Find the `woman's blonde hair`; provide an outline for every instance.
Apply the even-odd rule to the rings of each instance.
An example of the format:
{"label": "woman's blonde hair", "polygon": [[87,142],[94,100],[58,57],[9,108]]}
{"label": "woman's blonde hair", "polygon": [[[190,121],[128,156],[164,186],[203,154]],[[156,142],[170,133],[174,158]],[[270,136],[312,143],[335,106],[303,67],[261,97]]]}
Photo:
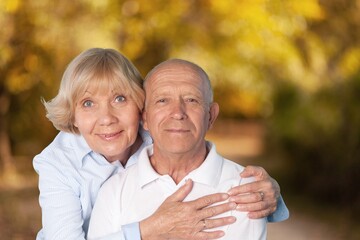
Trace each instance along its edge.
{"label": "woman's blonde hair", "polygon": [[98,90],[107,89],[109,88],[122,91],[126,96],[131,98],[137,105],[140,111],[142,110],[145,98],[145,96],[142,85],[144,80],[135,66],[124,56],[114,49],[91,48],[83,52],[70,62],[63,75],[61,82],[59,91],[56,97],[49,101],[42,100],[47,112],[46,116],[53,124],[56,129],[67,132],[74,133],[78,133],[77,129],[74,125],[74,114],[76,103],[81,96],[89,87],[93,87]]}

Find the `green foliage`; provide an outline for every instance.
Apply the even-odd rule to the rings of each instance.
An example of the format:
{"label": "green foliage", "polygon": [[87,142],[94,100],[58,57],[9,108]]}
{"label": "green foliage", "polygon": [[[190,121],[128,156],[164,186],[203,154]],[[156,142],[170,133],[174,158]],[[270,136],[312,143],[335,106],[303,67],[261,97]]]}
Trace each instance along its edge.
{"label": "green foliage", "polygon": [[282,176],[287,179],[291,192],[304,193],[318,201],[345,206],[355,216],[360,213],[360,192],[355,190],[358,184],[357,180],[360,173],[360,112],[358,108],[360,101],[360,73],[345,82],[323,89],[309,96],[305,96],[293,86],[286,84],[278,87],[275,102],[274,113],[270,122],[270,139],[273,145],[284,154],[286,161]]}

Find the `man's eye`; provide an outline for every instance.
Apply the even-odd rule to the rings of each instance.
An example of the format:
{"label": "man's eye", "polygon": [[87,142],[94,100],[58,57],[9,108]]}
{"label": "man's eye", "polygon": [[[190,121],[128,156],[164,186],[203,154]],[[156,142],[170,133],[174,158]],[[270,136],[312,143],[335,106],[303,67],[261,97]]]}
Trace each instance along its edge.
{"label": "man's eye", "polygon": [[187,102],[194,103],[199,102],[194,98],[191,98],[187,99]]}
{"label": "man's eye", "polygon": [[161,103],[165,103],[166,101],[166,99],[159,99],[155,102]]}
{"label": "man's eye", "polygon": [[89,107],[93,106],[93,102],[89,100],[87,100],[83,102],[83,106],[85,107]]}
{"label": "man's eye", "polygon": [[121,95],[117,96],[116,95],[115,102],[123,102],[127,99],[123,96]]}

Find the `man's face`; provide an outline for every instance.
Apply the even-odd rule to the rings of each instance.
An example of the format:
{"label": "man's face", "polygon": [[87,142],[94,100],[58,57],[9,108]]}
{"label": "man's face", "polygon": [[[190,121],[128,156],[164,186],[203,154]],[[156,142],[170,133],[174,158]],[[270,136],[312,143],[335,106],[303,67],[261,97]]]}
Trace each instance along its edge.
{"label": "man's face", "polygon": [[145,111],[143,113],[143,118],[144,128],[149,131],[154,140],[154,150],[159,149],[162,153],[179,154],[183,154],[195,152],[205,145],[204,137],[217,115],[211,110],[214,106],[218,110],[218,105],[214,104],[210,106],[209,100],[209,89],[207,84],[200,74],[190,66],[184,64],[174,63],[169,63],[156,70],[148,80],[145,87],[146,95]]}

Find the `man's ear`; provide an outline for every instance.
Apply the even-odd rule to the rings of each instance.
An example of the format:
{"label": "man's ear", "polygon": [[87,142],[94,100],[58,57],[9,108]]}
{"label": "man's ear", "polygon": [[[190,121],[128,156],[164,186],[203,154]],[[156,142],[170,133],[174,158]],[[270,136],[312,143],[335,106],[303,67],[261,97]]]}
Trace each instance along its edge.
{"label": "man's ear", "polygon": [[214,102],[212,104],[211,102],[209,113],[209,121],[208,128],[207,130],[211,129],[219,113],[219,107],[218,103]]}
{"label": "man's ear", "polygon": [[141,116],[142,116],[143,128],[148,131],[149,130],[147,125],[146,116],[146,112],[147,111],[143,110]]}

